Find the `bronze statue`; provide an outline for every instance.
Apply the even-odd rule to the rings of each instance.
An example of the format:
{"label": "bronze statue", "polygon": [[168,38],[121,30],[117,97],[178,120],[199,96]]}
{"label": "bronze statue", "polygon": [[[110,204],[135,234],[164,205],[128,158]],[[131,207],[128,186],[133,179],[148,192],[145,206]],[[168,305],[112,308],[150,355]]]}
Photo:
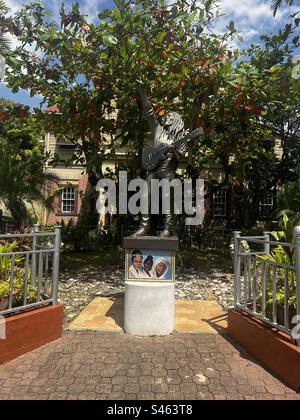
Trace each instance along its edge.
{"label": "bronze statue", "polygon": [[[193,138],[198,136],[203,133],[202,129],[196,129],[191,133],[184,128],[184,123],[182,118],[177,112],[169,112],[165,115],[161,125],[158,120],[147,97],[144,92],[143,83],[137,79],[137,86],[141,99],[145,116],[152,131],[153,147],[144,148],[142,155],[142,162],[143,166],[147,171],[146,179],[148,187],[148,202],[150,207],[151,179],[166,179],[171,182],[175,177],[175,172],[178,166],[178,162],[185,154],[188,142]],[[141,223],[139,229],[135,232],[134,236],[144,236],[149,234],[150,228],[150,210],[147,214],[143,214]],[[165,215],[164,230],[161,232],[160,237],[168,237],[172,235],[173,215],[171,211]]]}

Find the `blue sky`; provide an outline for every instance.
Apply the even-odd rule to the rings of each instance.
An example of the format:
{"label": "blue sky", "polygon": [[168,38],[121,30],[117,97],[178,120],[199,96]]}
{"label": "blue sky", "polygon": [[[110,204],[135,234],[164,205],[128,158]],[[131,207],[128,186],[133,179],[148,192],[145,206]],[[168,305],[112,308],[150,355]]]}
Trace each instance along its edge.
{"label": "blue sky", "polygon": [[[219,0],[221,8],[226,15],[218,20],[218,24],[214,28],[214,30],[221,33],[225,28],[227,23],[231,20],[235,21],[237,27],[240,31],[244,41],[238,44],[239,47],[245,47],[254,42],[259,42],[259,35],[266,33],[272,33],[276,32],[278,28],[282,27],[288,19],[289,14],[300,9],[300,0],[295,0],[293,7],[284,7],[278,11],[274,19],[270,6],[271,0]],[[26,91],[21,91],[16,94],[12,94],[10,89],[6,88],[4,83],[0,83],[0,96],[9,99],[34,107],[39,107],[41,100],[40,96],[31,98]],[[113,1],[109,0],[77,0],[83,13],[88,15],[91,20],[95,20],[98,12],[104,8],[113,7]],[[62,0],[53,0],[50,2],[46,2],[48,9],[57,16]],[[14,11],[18,10],[25,2],[21,0],[6,0],[7,5]],[[74,1],[66,0],[63,2],[68,6]]]}

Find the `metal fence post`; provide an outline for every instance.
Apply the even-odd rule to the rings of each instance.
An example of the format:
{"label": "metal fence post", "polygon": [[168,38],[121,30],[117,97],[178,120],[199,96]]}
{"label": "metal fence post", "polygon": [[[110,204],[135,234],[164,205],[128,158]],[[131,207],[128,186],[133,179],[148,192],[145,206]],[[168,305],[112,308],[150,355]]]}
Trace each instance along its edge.
{"label": "metal fence post", "polygon": [[[296,226],[294,229],[294,233],[295,253],[295,258],[296,280],[296,306],[297,324],[297,331],[299,335],[300,329],[298,327],[300,324],[300,226]],[[297,339],[297,345],[300,346],[300,339]]]}
{"label": "metal fence post", "polygon": [[270,250],[271,251],[269,240],[270,242],[270,233],[266,231],[264,233],[263,231],[264,239],[265,239],[264,246],[264,251],[266,255],[270,254]]}
{"label": "metal fence post", "polygon": [[58,294],[59,271],[59,269],[60,249],[61,237],[61,226],[55,226],[54,230],[55,234],[54,245],[53,266],[53,278],[52,293],[53,305],[57,304]]}
{"label": "metal fence post", "polygon": [[240,293],[241,289],[240,280],[240,273],[241,269],[240,264],[241,258],[239,254],[240,254],[240,236],[241,232],[239,231],[235,231],[233,232],[234,238],[234,306],[236,310],[237,308],[237,304],[240,304]]}
{"label": "metal fence post", "polygon": [[32,255],[31,274],[31,279],[30,281],[32,286],[34,287],[36,282],[36,253],[35,253],[37,245],[37,238],[36,233],[38,233],[40,228],[40,225],[38,224],[34,224],[33,227],[33,232],[32,251]]}

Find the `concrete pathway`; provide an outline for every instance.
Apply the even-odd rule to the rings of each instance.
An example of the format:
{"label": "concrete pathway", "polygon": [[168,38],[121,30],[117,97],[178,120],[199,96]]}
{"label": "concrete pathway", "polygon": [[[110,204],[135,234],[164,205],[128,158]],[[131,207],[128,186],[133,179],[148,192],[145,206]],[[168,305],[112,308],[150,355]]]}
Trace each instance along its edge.
{"label": "concrete pathway", "polygon": [[111,399],[115,400],[132,399],[180,400],[189,399],[300,399],[300,395],[296,394],[267,372],[225,335],[209,333],[191,334],[175,333],[167,337],[138,338],[118,332],[71,331],[64,334],[62,338],[15,360],[0,366],[0,399]]}

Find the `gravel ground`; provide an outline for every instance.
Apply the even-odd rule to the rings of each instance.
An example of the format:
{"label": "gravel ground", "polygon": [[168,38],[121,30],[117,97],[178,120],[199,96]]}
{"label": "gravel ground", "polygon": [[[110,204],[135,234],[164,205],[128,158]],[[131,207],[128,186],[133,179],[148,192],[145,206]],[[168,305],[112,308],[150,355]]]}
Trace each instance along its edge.
{"label": "gravel ground", "polygon": [[[86,267],[71,273],[65,269],[60,275],[59,299],[65,306],[65,324],[71,322],[87,305],[92,300],[97,296],[116,296],[124,292],[124,270],[110,268],[102,269],[97,269],[93,267]],[[225,273],[220,270],[209,270],[209,272],[192,269],[188,270],[177,269],[176,288],[176,299],[183,299],[208,300],[216,300],[225,309],[233,305],[233,274]]]}

